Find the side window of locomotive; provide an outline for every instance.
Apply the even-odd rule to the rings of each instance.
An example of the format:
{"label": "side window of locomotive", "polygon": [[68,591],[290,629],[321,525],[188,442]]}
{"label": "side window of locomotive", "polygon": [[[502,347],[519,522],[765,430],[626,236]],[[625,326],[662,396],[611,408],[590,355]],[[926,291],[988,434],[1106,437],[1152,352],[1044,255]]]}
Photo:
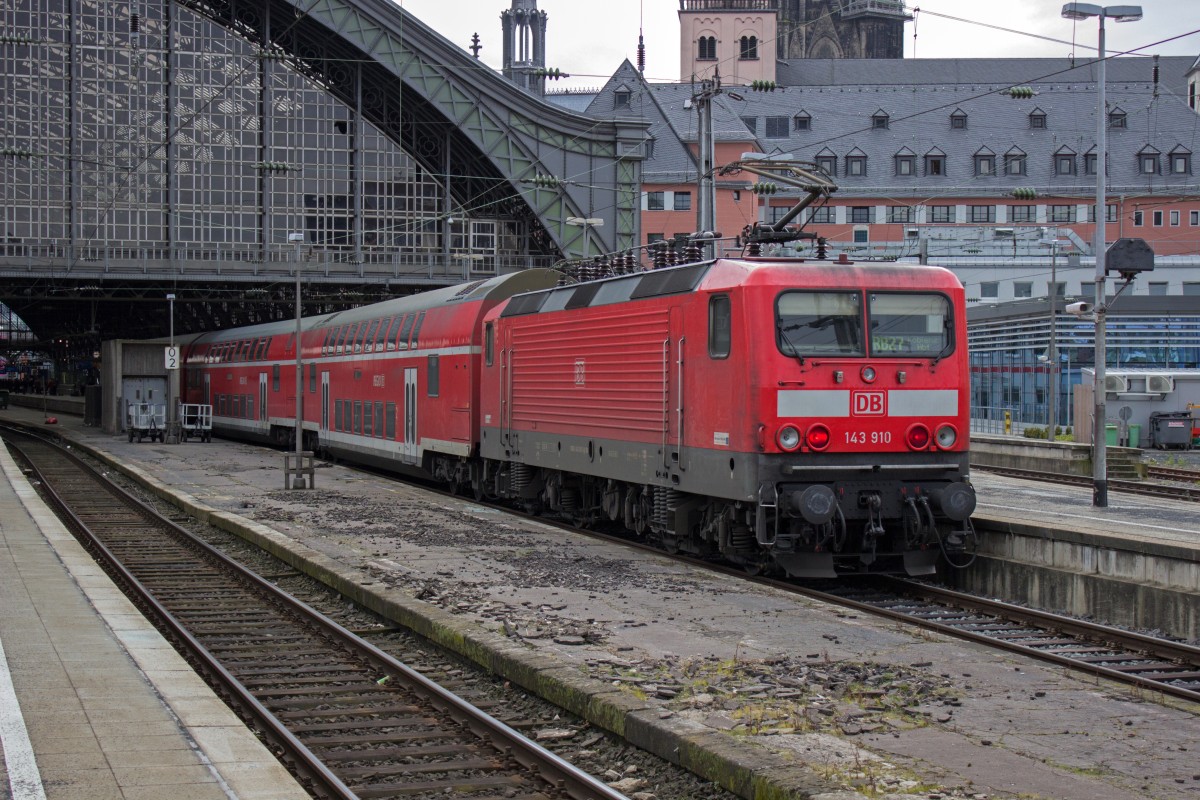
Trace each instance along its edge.
{"label": "side window of locomotive", "polygon": [[708,349],[711,358],[718,359],[723,359],[729,356],[731,348],[731,303],[728,295],[720,295],[710,298],[709,307]]}
{"label": "side window of locomotive", "polygon": [[904,294],[878,293],[869,296],[870,346],[872,355],[878,357],[896,356],[901,357],[945,357],[953,348],[951,307],[948,299],[942,294]]}
{"label": "side window of locomotive", "polygon": [[782,293],[776,302],[776,332],[778,348],[784,355],[798,357],[818,355],[860,356],[866,355],[863,340],[863,318],[860,293],[854,292],[806,292],[795,291]]}
{"label": "side window of locomotive", "polygon": [[492,366],[494,361],[494,327],[492,323],[485,324],[485,342],[484,346],[485,352],[485,366]]}

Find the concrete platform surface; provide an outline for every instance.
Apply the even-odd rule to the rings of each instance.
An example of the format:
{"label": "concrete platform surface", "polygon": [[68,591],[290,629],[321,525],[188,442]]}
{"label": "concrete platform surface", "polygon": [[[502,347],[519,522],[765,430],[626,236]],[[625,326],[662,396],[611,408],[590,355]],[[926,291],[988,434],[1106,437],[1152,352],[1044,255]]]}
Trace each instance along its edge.
{"label": "concrete platform surface", "polygon": [[204,800],[308,798],[295,781],[121,593],[42,502],[5,448],[0,447],[0,755],[0,798],[16,800]]}
{"label": "concrete platform surface", "polygon": [[[354,597],[524,684],[553,695],[571,710],[615,728],[647,748],[747,785],[788,789],[796,797],[951,797],[1080,800],[1183,800],[1200,798],[1200,709],[1152,697],[988,648],[875,620],[543,525],[338,466],[321,465],[314,490],[283,490],[283,454],[239,443],[136,444],[60,417],[60,432],[191,512],[258,543]],[[981,501],[1035,518],[1042,510],[990,483],[981,488]],[[1101,513],[1091,522],[1119,535],[1126,519]]]}

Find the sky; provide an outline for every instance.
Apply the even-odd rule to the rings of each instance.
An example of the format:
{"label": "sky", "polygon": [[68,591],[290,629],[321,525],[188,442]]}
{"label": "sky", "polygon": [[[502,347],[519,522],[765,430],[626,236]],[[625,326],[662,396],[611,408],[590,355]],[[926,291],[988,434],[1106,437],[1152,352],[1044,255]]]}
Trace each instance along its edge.
{"label": "sky", "polygon": [[[1085,57],[1094,53],[1099,33],[1095,18],[1077,23],[1061,18],[1061,0],[907,0],[908,11],[915,12],[915,20],[905,25],[905,56],[914,58],[995,57]],[[572,78],[552,84],[551,88],[600,87],[626,57],[636,65],[639,27],[645,35],[647,51],[646,76],[652,81],[680,81],[678,1],[671,0],[538,0],[537,7],[548,14],[547,66],[572,74]],[[1145,18],[1135,23],[1106,23],[1108,52],[1127,51],[1147,45],[1146,54],[1200,56],[1200,0],[1141,0]],[[466,48],[477,31],[483,46],[479,56],[490,66],[499,69],[502,53],[500,13],[511,6],[510,0],[393,0],[452,42]],[[1162,44],[1154,44],[1187,33],[1191,35]],[[987,25],[1010,29],[1011,33]]]}

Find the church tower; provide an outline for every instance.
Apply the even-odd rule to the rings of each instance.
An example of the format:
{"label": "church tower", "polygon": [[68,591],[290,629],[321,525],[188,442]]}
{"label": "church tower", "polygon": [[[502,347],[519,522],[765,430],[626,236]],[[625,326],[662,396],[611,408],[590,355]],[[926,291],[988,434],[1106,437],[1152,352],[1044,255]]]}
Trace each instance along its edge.
{"label": "church tower", "polygon": [[681,80],[711,79],[718,71],[723,83],[747,85],[756,80],[774,80],[776,72],[776,49],[775,44],[779,0],[680,0],[681,64]]}
{"label": "church tower", "polygon": [[855,58],[896,59],[903,58],[904,23],[913,19],[905,7],[904,0],[782,0],[780,12],[778,52],[779,59],[823,58]]}
{"label": "church tower", "polygon": [[912,19],[903,0],[680,0],[681,80],[710,77],[718,69],[724,82],[746,84],[754,80],[775,80],[775,61],[811,58],[903,58],[904,23]]}
{"label": "church tower", "polygon": [[537,0],[512,0],[512,7],[501,12],[503,35],[503,61],[502,72],[507,78],[522,88],[540,97],[545,93],[545,80],[547,13],[537,9]]}

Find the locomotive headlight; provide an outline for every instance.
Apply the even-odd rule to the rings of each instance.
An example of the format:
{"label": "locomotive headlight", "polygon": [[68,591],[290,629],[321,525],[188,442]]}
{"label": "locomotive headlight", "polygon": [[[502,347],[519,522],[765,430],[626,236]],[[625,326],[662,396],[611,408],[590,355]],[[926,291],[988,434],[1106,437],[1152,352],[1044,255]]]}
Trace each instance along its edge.
{"label": "locomotive headlight", "polygon": [[861,378],[866,383],[873,383],[877,376],[876,370],[870,366],[864,366],[861,371]]}
{"label": "locomotive headlight", "polygon": [[911,426],[906,433],[906,442],[909,448],[913,450],[923,450],[927,448],[931,440],[930,430],[924,424],[918,423]]}
{"label": "locomotive headlight", "polygon": [[801,435],[797,428],[788,425],[781,428],[777,435],[777,441],[781,449],[788,451],[794,451],[800,446],[801,440]]}
{"label": "locomotive headlight", "polygon": [[957,431],[953,426],[947,424],[939,427],[937,431],[936,438],[938,446],[944,449],[948,449],[954,446],[957,440]]}
{"label": "locomotive headlight", "polygon": [[807,444],[811,449],[820,451],[828,447],[831,441],[831,437],[829,429],[825,426],[821,424],[816,424],[809,428],[806,437]]}

